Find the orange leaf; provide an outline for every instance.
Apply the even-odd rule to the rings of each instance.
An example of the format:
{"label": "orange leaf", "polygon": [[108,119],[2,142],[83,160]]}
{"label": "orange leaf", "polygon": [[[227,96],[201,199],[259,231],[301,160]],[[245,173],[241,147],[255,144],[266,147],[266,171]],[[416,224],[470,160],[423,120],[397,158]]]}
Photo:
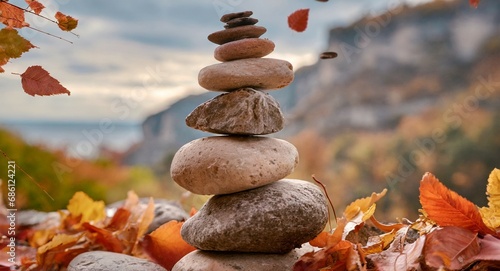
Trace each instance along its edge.
{"label": "orange leaf", "polygon": [[24,11],[20,8],[5,1],[0,1],[0,22],[4,24],[9,28],[21,28],[27,26],[29,26],[29,24],[25,22]]}
{"label": "orange leaf", "polygon": [[41,12],[45,7],[45,6],[38,1],[36,0],[25,0],[26,2],[34,13],[36,14],[40,14]]}
{"label": "orange leaf", "polygon": [[157,229],[150,234],[146,235],[141,243],[145,252],[153,259],[168,270],[171,270],[174,265],[183,257],[190,252],[196,250],[196,248],[186,243],[182,238],[180,232],[183,222],[174,221],[170,221]]}
{"label": "orange leaf", "polygon": [[64,31],[70,31],[76,28],[78,24],[78,20],[71,17],[60,12],[57,12],[55,15],[56,20],[57,18],[59,28]]}
{"label": "orange leaf", "polygon": [[304,32],[307,27],[309,13],[309,9],[299,9],[294,12],[290,15],[288,17],[288,24],[291,29],[296,31],[299,32]]}
{"label": "orange leaf", "polygon": [[353,244],[348,241],[342,240],[335,245],[329,248],[325,248],[320,250],[316,252],[310,252],[305,254],[295,263],[293,267],[293,271],[311,271],[324,270],[341,271],[346,270],[346,266],[349,257],[352,252],[353,254]]}
{"label": "orange leaf", "polygon": [[[18,34],[18,31],[14,29],[4,28],[0,30],[0,66],[6,65],[10,58],[18,58],[24,53],[35,47],[35,46]],[[0,72],[5,71],[0,67]]]}
{"label": "orange leaf", "polygon": [[434,176],[430,173],[426,173],[423,177],[420,186],[420,201],[422,206],[428,217],[434,221],[440,226],[455,226],[464,228],[474,232],[478,232],[484,234],[496,234],[485,225],[478,209],[473,203],[462,197],[455,192],[450,190],[445,186]]}
{"label": "orange leaf", "polygon": [[425,244],[424,253],[426,265],[436,268],[446,267],[447,269],[456,270],[460,270],[474,260],[474,257],[481,251],[479,240],[477,237],[477,233],[474,233],[466,229],[458,227],[443,227],[445,228],[435,230],[428,235]]}
{"label": "orange leaf", "polygon": [[479,4],[480,0],[469,0],[470,5],[475,8],[477,8]]}
{"label": "orange leaf", "polygon": [[70,95],[70,91],[61,85],[58,80],[50,76],[50,74],[40,66],[31,66],[21,75],[23,88],[26,93],[32,96],[38,95],[41,96],[47,96],[66,93],[66,94]]}
{"label": "orange leaf", "polygon": [[120,253],[124,252],[124,247],[120,240],[115,237],[112,232],[92,225],[86,222],[81,225],[91,233],[95,233],[96,242],[100,244],[108,251]]}

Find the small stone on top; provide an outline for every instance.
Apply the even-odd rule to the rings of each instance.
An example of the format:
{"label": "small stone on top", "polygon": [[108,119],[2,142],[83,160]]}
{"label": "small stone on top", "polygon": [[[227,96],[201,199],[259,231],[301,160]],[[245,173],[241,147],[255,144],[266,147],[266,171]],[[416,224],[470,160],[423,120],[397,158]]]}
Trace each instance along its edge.
{"label": "small stone on top", "polygon": [[244,12],[239,12],[226,14],[221,17],[220,20],[221,22],[225,23],[233,19],[243,17],[249,17],[254,13],[251,11],[242,11]]}
{"label": "small stone on top", "polygon": [[224,29],[225,27],[226,29],[240,26],[249,25],[255,25],[258,21],[258,19],[246,17],[239,17],[241,18],[236,18],[229,21],[224,25]]}

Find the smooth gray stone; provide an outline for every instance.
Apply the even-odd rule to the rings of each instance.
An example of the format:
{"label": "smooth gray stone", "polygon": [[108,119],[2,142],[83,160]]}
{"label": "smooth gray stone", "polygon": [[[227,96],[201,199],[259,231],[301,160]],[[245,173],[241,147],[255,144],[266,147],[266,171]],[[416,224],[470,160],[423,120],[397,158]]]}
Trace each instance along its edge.
{"label": "smooth gray stone", "polygon": [[203,207],[192,217],[185,222],[181,229],[181,235],[185,241],[201,250],[243,252],[278,253],[286,253],[317,236],[324,228],[328,220],[326,200],[320,189],[314,184],[299,180],[285,179],[262,187],[233,194],[215,196],[209,199]]}
{"label": "smooth gray stone", "polygon": [[166,269],[155,263],[142,259],[124,254],[104,251],[93,251],[80,254],[71,261],[68,266],[68,271],[109,271],[113,270],[122,271],[167,271]]}
{"label": "smooth gray stone", "polygon": [[308,244],[305,244],[300,248],[295,249],[288,253],[284,254],[245,253],[227,252],[213,252],[196,250],[186,255],[173,267],[172,271],[290,271],[295,263],[303,255],[308,252],[312,252],[318,250],[318,248],[313,247]]}

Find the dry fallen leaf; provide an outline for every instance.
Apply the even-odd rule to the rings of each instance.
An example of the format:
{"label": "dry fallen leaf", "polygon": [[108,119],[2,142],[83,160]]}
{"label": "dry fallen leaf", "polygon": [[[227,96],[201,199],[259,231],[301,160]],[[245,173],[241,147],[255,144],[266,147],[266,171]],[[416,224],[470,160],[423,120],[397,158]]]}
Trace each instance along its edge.
{"label": "dry fallen leaf", "polygon": [[481,249],[477,234],[467,229],[452,226],[448,226],[433,231],[427,235],[424,249],[425,265],[435,268],[440,268],[444,267],[453,270],[459,270],[471,263],[476,255],[480,252]]}
{"label": "dry fallen leaf", "polygon": [[174,265],[183,257],[190,252],[191,252],[197,249],[185,242],[182,238],[180,232],[183,222],[171,221],[164,224],[150,234],[145,235],[144,239],[142,240],[141,244],[145,252],[153,259],[168,270],[171,270]]}
{"label": "dry fallen leaf", "polygon": [[450,190],[445,186],[434,176],[430,173],[426,173],[423,178],[420,184],[420,201],[423,208],[429,218],[434,221],[440,226],[455,226],[464,228],[474,232],[478,232],[484,234],[495,234],[495,232],[488,228],[484,223],[478,209],[473,203],[462,197],[455,192]]}
{"label": "dry fallen leaf", "polygon": [[479,209],[481,215],[484,222],[488,227],[496,232],[500,232],[500,170],[495,168],[490,174],[488,179],[487,190],[486,194],[488,195],[488,207],[483,207]]}
{"label": "dry fallen leaf", "polygon": [[50,74],[40,66],[31,66],[21,75],[22,81],[22,86],[25,92],[30,95],[33,96],[37,95],[42,96],[47,96],[59,94],[66,94],[70,95],[70,91],[61,85],[58,80],[50,76]]}
{"label": "dry fallen leaf", "polygon": [[79,191],[80,192],[76,192],[70,200],[67,208],[73,218],[79,218],[79,225],[80,225],[86,222],[97,221],[102,220],[106,217],[105,210],[105,205],[103,201],[95,201],[83,192]]}

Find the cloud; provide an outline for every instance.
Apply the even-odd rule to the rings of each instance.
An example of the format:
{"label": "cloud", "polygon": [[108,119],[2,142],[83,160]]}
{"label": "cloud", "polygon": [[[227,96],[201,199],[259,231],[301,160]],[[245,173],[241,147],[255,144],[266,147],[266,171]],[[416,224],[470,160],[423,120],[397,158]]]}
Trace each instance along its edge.
{"label": "cloud", "polygon": [[[269,29],[264,36],[276,42],[276,50],[270,57],[283,58],[293,62],[295,69],[311,63],[325,46],[329,27],[350,24],[364,13],[383,10],[393,0],[363,1],[338,0],[329,2],[276,0],[271,1],[243,0],[233,0],[133,1],[129,0],[115,1],[88,0],[82,1],[52,0],[43,3],[48,7],[45,16],[51,16],[58,10],[79,19],[79,26],[75,31],[80,37],[60,31],[56,25],[34,16],[29,16],[30,25],[74,42],[71,44],[29,29],[22,30],[22,34],[39,47],[6,65],[6,73],[0,75],[0,88],[2,95],[0,102],[0,118],[53,119],[71,120],[76,119],[98,120],[104,118],[119,118],[124,116],[123,111],[116,110],[117,102],[127,104],[129,111],[126,118],[139,121],[185,95],[204,91],[197,84],[197,72],[205,66],[216,63],[212,51],[217,47],[206,39],[209,33],[223,29],[223,25],[219,20],[221,13],[252,10],[260,25]],[[41,65],[73,93],[70,97],[31,97],[23,92],[19,77],[9,73],[14,72],[22,73],[30,65]],[[287,25],[287,16],[295,10],[307,7],[311,8],[309,27],[304,33],[292,32]]]}

